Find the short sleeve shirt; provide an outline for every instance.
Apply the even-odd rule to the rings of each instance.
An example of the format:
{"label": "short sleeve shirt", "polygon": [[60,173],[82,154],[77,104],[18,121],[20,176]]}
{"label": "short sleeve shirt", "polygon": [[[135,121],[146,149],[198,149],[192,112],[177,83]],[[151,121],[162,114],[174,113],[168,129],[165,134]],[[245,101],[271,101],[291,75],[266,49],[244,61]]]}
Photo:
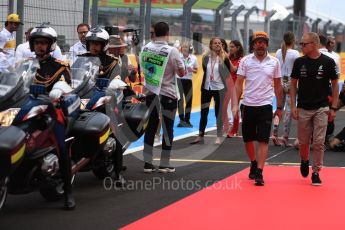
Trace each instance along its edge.
{"label": "short sleeve shirt", "polygon": [[316,59],[310,59],[309,57],[305,56],[296,59],[294,63],[293,69],[291,74],[291,78],[298,80],[298,96],[297,107],[309,110],[317,109],[323,107],[328,106],[328,98],[329,86],[330,80],[334,80],[338,79],[337,69],[335,61],[331,58],[321,53],[320,57]]}
{"label": "short sleeve shirt", "polygon": [[268,54],[262,61],[259,61],[254,54],[251,54],[241,59],[238,70],[237,71],[237,75],[241,75],[245,78],[245,82],[244,97],[243,104],[249,106],[259,106],[268,105],[272,104],[274,95],[273,80],[275,78],[281,78],[281,74],[280,65],[278,59]]}

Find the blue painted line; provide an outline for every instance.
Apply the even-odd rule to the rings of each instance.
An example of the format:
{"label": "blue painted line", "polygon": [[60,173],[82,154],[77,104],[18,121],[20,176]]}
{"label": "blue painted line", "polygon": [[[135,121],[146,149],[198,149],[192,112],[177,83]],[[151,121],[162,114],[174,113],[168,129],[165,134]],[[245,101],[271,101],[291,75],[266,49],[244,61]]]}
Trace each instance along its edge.
{"label": "blue painted line", "polygon": [[[196,112],[193,112],[191,115],[190,121],[193,126],[192,128],[178,127],[177,126],[177,125],[180,121],[178,116],[176,116],[174,124],[174,138],[193,132],[197,131],[199,130],[200,112],[200,111]],[[206,128],[210,128],[215,126],[216,125],[216,121],[214,111],[213,107],[212,109],[211,107],[209,111],[208,122]],[[130,145],[129,150],[135,148],[142,146],[143,146],[144,142],[144,140],[143,135],[140,139]],[[161,132],[162,134],[162,129]]]}

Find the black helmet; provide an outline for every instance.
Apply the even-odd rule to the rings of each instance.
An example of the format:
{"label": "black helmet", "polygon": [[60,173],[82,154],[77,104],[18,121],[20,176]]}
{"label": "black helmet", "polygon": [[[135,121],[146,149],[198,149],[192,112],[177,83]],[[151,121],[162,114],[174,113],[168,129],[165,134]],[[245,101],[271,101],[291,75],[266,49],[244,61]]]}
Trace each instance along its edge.
{"label": "black helmet", "polygon": [[36,27],[31,31],[29,41],[30,49],[33,53],[34,49],[34,40],[37,38],[45,38],[49,40],[48,48],[49,52],[50,52],[54,51],[57,45],[56,43],[57,39],[57,34],[55,30],[51,27],[50,28],[49,24],[44,23],[41,25]]}
{"label": "black helmet", "polygon": [[90,42],[92,41],[101,42],[103,45],[103,51],[106,51],[109,38],[109,34],[104,29],[97,27],[95,28],[93,28],[87,33],[86,38],[86,45],[87,51],[90,51]]}

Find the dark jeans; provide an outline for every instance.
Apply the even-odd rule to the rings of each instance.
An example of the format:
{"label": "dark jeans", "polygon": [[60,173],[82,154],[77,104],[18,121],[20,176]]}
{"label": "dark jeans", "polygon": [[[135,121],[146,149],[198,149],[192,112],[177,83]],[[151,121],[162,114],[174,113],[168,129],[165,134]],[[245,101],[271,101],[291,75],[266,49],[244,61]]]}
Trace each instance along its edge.
{"label": "dark jeans", "polygon": [[155,134],[158,127],[160,113],[162,117],[163,139],[162,146],[161,159],[160,166],[169,166],[170,156],[171,151],[173,142],[173,129],[174,121],[176,113],[177,105],[177,100],[166,96],[148,95],[146,98],[146,104],[149,109],[150,114],[148,124],[145,132],[144,139],[144,149],[143,151],[144,161],[152,164],[153,156],[153,147]]}
{"label": "dark jeans", "polygon": [[[192,80],[188,79],[182,79],[178,78],[177,81],[180,95],[180,99],[178,102],[178,109],[179,117],[181,121],[189,122],[190,120],[190,116],[192,107],[193,89],[192,84]],[[184,96],[185,98],[186,102],[186,106],[184,109]]]}
{"label": "dark jeans", "polygon": [[207,119],[209,111],[210,101],[211,103],[212,98],[214,98],[215,106],[215,113],[217,124],[217,136],[220,137],[222,136],[222,129],[223,125],[222,118],[222,110],[224,95],[224,89],[220,90],[208,90],[202,89],[201,92],[201,116],[199,126],[199,136],[204,136],[205,131],[207,123]]}

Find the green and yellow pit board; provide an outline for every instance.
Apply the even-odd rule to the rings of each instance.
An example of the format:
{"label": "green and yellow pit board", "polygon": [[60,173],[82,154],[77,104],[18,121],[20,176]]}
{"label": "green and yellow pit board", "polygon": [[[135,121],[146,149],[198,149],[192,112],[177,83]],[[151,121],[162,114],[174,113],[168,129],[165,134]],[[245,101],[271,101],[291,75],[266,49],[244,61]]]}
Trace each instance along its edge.
{"label": "green and yellow pit board", "polygon": [[[136,8],[140,7],[140,0],[99,0],[98,4],[100,7],[119,8]],[[159,8],[163,9],[165,8],[182,9],[184,3],[188,1],[186,0],[151,0],[151,7],[154,8]],[[225,1],[223,0],[199,0],[193,5],[193,9],[217,9],[219,5],[223,3]]]}

